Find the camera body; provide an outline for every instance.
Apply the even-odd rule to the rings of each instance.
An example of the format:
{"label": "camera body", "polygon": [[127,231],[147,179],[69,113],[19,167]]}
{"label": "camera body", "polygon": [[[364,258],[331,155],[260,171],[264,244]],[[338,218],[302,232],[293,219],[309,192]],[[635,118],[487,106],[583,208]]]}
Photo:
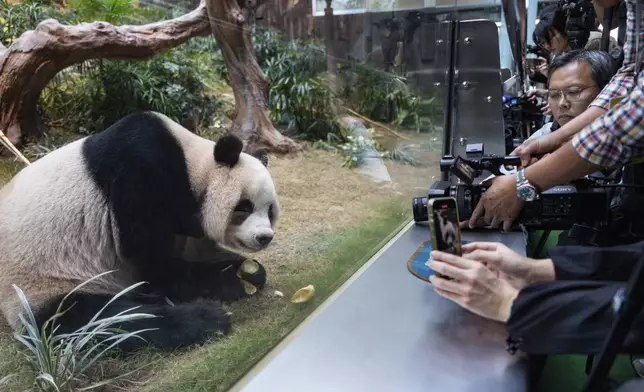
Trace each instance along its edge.
{"label": "camera body", "polygon": [[[515,222],[529,229],[542,230],[567,230],[575,226],[591,228],[597,230],[608,225],[610,217],[609,209],[610,201],[610,194],[603,185],[589,179],[580,179],[573,183],[554,187],[542,193],[538,199],[525,205]],[[490,156],[469,160],[458,157],[444,156],[441,162],[441,171],[449,170],[458,180],[456,184],[451,181],[437,181],[432,184],[426,197],[417,197],[412,199],[412,208],[415,222],[427,222],[427,201],[435,197],[452,197],[456,199],[460,220],[468,220],[490,184],[489,180],[474,185],[474,179],[480,176],[484,170],[496,175],[503,175],[505,165],[520,166],[520,157],[508,156],[504,157]]]}
{"label": "camera body", "polygon": [[584,47],[588,41],[589,36],[591,31],[595,29],[595,24],[596,14],[591,0],[559,0],[558,4],[559,8],[565,12],[567,17],[566,24],[566,31],[570,44],[573,49],[580,49]]}
{"label": "camera body", "polygon": [[[588,184],[582,185],[569,184],[554,187],[542,193],[539,199],[526,204],[517,219],[518,223],[530,229],[541,230],[567,230],[577,223],[594,227],[599,223],[602,226],[608,223],[609,216],[608,209],[608,194],[603,188],[594,188]],[[453,184],[448,181],[439,181],[432,184],[429,190],[427,198],[414,198],[414,218],[417,222],[426,221],[426,208],[427,200],[436,197],[450,196],[456,199],[461,220],[468,220],[488,187],[484,184],[469,185],[465,184]],[[420,213],[421,209],[425,210],[424,217]]]}

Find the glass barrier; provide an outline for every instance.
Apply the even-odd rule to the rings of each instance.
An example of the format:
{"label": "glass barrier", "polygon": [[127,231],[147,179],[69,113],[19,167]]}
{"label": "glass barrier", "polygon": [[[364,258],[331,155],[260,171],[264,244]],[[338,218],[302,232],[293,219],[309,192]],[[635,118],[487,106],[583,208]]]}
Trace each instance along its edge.
{"label": "glass barrier", "polygon": [[[56,150],[80,170],[90,170],[74,149],[61,150],[74,141],[97,134],[134,112],[157,111],[204,139],[216,141],[231,133],[244,141],[244,150],[259,156],[262,150],[268,151],[268,166],[281,205],[271,244],[259,253],[247,254],[266,269],[266,287],[250,279],[236,282],[245,292],[242,299],[224,302],[232,328],[227,338],[172,354],[153,348],[124,359],[107,355],[86,368],[69,361],[69,372],[43,368],[32,352],[30,362],[23,357],[28,340],[14,341],[4,319],[0,325],[0,383],[5,391],[21,391],[33,384],[38,374],[52,374],[36,382],[83,386],[121,376],[113,382],[128,390],[181,391],[227,389],[354,273],[412,218],[412,197],[426,197],[430,185],[440,177],[439,164],[443,149],[449,39],[440,23],[449,20],[487,19],[501,25],[501,3],[491,0],[336,0],[332,1],[280,0],[263,3],[227,0],[189,1],[137,0],[0,0],[0,128],[14,147],[5,147],[0,165],[0,184],[5,185],[30,162],[40,206],[59,206],[47,219],[65,221],[65,214],[87,214],[91,208],[102,208],[88,199],[54,200],[66,195],[53,190],[63,182],[71,194],[87,196],[94,188],[74,190],[83,186],[59,173],[77,173],[64,168],[55,171],[37,163]],[[25,239],[24,247],[32,247],[33,269],[38,285],[16,279],[35,311],[43,297],[56,297],[60,279],[78,284],[107,269],[135,270],[119,248],[128,239],[88,220],[76,232],[57,226],[60,248]],[[257,230],[240,222],[255,218],[260,227],[274,210],[259,211],[271,190],[265,185],[266,189],[244,196],[251,202],[236,222],[218,219],[240,204],[237,199],[205,206],[197,216],[229,231]],[[205,174],[217,187],[214,193],[237,195],[239,183],[258,181],[235,173],[214,174],[214,160],[207,172],[190,172],[192,165],[205,160],[203,149],[182,147],[193,191],[201,185]],[[132,161],[111,160],[112,179],[140,174],[153,155],[163,169],[174,156],[159,154],[153,141],[141,137],[140,145],[129,143]],[[87,239],[115,249],[111,260],[99,259],[82,246]],[[121,290],[138,279],[127,273],[114,279]],[[115,235],[120,239],[110,245],[92,236],[94,232]],[[127,196],[132,201],[156,191],[142,189]],[[183,305],[169,296],[158,308]],[[176,206],[169,202],[153,211],[162,214]],[[0,297],[12,294],[12,288],[2,286]],[[47,353],[64,361],[68,352]],[[43,254],[58,262],[48,267]],[[130,210],[132,220],[138,219],[138,209]],[[0,217],[0,230],[9,230]],[[83,269],[82,261],[97,266]],[[118,155],[119,143],[110,145]],[[169,222],[150,217],[148,222]],[[2,303],[5,315],[12,311]]]}

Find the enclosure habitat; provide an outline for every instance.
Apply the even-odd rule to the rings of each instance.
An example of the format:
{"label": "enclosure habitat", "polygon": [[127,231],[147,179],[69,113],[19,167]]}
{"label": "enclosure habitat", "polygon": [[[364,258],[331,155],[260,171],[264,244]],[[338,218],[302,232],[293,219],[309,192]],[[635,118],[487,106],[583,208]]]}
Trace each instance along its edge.
{"label": "enclosure habitat", "polygon": [[[172,3],[125,0],[32,0],[16,1],[0,0],[0,82],[10,63],[1,59],[9,53],[19,53],[18,39],[50,17],[67,26],[85,26],[79,23],[100,21],[114,25],[142,26],[187,15],[197,15],[180,41],[159,43],[144,54],[123,46],[119,52],[106,44],[80,56],[57,65],[42,88],[31,84],[29,75],[21,75],[31,93],[17,96],[9,89],[0,92],[0,126],[27,159],[34,161],[68,142],[100,131],[128,113],[149,109],[164,113],[205,138],[214,140],[231,131],[271,151],[269,169],[275,181],[282,209],[275,240],[267,250],[253,256],[267,268],[268,286],[249,298],[227,305],[232,315],[233,330],[230,336],[203,346],[166,354],[147,349],[124,361],[108,354],[64,387],[69,390],[126,375],[101,386],[96,390],[157,391],[225,391],[368,260],[411,216],[411,197],[424,195],[437,174],[441,147],[442,94],[420,89],[399,65],[387,70],[367,60],[347,60],[346,53],[336,53],[332,62],[328,58],[328,47],[320,37],[286,39],[279,30],[259,23],[247,23],[239,28],[248,28],[257,65],[267,82],[266,121],[252,104],[262,99],[262,78],[241,81],[228,77],[231,66],[252,69],[252,61],[237,64],[219,48],[240,50],[242,36],[198,25],[197,2]],[[15,340],[3,320],[0,326],[0,391],[56,390],[42,379],[43,370],[27,359],[24,345]],[[0,184],[5,185],[25,164],[4,150],[0,166]],[[289,301],[294,292],[307,285],[315,286],[315,296],[306,303],[294,304]],[[255,96],[243,96],[238,83],[254,84]],[[139,34],[137,44],[144,45],[145,35],[130,27],[116,34]],[[258,126],[264,134],[251,134]],[[243,122],[251,115],[252,127]],[[229,23],[210,19],[210,24]],[[33,102],[22,99],[31,94]]]}

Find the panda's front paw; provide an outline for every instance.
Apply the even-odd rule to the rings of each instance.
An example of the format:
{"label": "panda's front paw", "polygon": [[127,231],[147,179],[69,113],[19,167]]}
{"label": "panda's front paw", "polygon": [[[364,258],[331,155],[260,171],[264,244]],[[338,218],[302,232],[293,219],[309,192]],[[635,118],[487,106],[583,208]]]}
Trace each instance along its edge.
{"label": "panda's front paw", "polygon": [[236,268],[238,269],[230,268],[226,269],[219,274],[219,285],[217,285],[220,299],[226,302],[231,302],[246,297],[252,296],[265,287],[266,279],[266,272],[263,266],[256,261],[251,259],[247,259]]}
{"label": "panda's front paw", "polygon": [[260,290],[264,289],[266,282],[266,271],[264,267],[260,263],[253,259],[246,259],[240,266],[238,270],[237,275],[240,279],[251,284],[253,286]]}

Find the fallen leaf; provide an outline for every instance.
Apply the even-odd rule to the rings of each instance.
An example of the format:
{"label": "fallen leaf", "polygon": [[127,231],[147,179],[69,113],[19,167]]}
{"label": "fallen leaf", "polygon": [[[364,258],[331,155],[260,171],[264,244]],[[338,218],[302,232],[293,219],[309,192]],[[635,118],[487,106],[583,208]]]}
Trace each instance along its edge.
{"label": "fallen leaf", "polygon": [[293,303],[303,303],[309,301],[313,296],[315,292],[314,286],[313,285],[309,285],[305,287],[300,289],[296,292],[295,293],[291,299],[292,304]]}

